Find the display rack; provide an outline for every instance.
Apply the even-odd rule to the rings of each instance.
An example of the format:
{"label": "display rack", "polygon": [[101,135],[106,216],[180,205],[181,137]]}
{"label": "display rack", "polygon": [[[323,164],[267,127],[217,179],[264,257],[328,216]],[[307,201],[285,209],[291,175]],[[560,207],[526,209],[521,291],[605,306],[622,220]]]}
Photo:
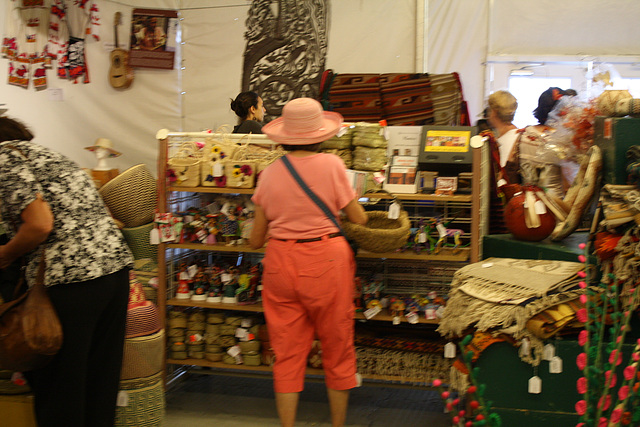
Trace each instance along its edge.
{"label": "display rack", "polygon": [[[376,253],[359,250],[357,257],[358,267],[370,271],[378,269],[385,278],[389,289],[411,293],[423,292],[427,289],[439,288],[445,293],[455,270],[468,263],[478,261],[480,257],[482,234],[481,184],[479,179],[473,178],[471,194],[453,195],[366,193],[368,201],[375,200],[375,205],[366,209],[386,209],[393,200],[399,201],[412,219],[437,214],[445,220],[451,220],[454,227],[465,230],[462,247],[454,249],[444,247],[438,254],[416,253],[411,250],[383,253]],[[173,281],[175,260],[180,257],[199,252],[214,253],[230,256],[236,254],[260,259],[265,249],[252,249],[247,246],[210,245],[195,243],[160,243],[158,250],[158,307],[165,327],[167,307],[193,307],[243,313],[263,313],[262,304],[240,305],[187,300],[174,298],[177,286]],[[254,189],[209,187],[179,187],[169,185],[167,178],[167,162],[173,146],[185,140],[212,137],[209,133],[171,132],[164,130],[158,133],[158,204],[160,211],[169,212],[171,204],[179,197],[195,197],[199,194],[253,194]],[[200,359],[166,359],[167,363],[173,365],[189,365],[237,371],[271,372],[271,367],[234,365]],[[481,150],[474,150],[472,169],[475,177],[481,176]],[[368,321],[381,322],[390,322],[394,319],[387,313],[383,312]],[[375,375],[371,375],[364,378],[387,381],[402,381],[401,378]],[[256,135],[249,143],[272,143],[263,135]],[[419,325],[437,325],[438,321],[420,317]],[[309,368],[308,375],[321,375],[323,371]],[[366,321],[364,313],[356,313],[355,320]]]}

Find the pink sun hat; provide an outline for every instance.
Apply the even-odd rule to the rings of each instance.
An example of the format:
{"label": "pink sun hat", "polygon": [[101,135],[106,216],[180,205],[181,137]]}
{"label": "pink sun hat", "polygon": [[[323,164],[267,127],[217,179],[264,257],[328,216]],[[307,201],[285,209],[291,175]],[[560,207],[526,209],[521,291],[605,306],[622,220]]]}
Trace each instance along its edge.
{"label": "pink sun hat", "polygon": [[298,98],[290,101],[283,107],[282,116],[270,122],[263,126],[262,132],[268,136],[272,141],[290,145],[309,145],[325,141],[337,134],[341,127],[344,118],[339,113],[323,111],[321,104],[316,100],[309,98]]}

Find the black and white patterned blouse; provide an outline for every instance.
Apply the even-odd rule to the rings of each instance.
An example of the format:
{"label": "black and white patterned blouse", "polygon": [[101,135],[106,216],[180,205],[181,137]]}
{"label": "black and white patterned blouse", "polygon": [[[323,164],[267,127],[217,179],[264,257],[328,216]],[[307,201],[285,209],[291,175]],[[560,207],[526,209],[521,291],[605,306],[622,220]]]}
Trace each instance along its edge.
{"label": "black and white patterned blouse", "polygon": [[[0,143],[0,214],[10,230],[8,234],[13,235],[21,223],[20,215],[25,208],[36,199],[38,192],[51,207],[54,218],[53,230],[45,241],[47,266],[45,285],[51,285],[84,281],[104,276],[133,265],[133,258],[122,234],[110,216],[89,175],[71,160],[56,152],[32,142],[7,141]],[[41,252],[39,248],[28,254],[27,281],[31,285],[35,278]],[[16,147],[18,151],[8,146]]]}

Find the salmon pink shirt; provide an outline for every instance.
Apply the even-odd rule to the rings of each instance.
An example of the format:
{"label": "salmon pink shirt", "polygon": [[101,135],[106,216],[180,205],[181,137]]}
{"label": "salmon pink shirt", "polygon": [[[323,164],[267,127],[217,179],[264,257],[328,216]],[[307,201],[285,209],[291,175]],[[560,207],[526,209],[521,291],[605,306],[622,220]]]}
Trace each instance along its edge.
{"label": "salmon pink shirt", "polygon": [[[302,189],[281,160],[278,160],[264,170],[260,175],[252,201],[262,207],[269,222],[269,234],[271,238],[286,239],[302,239],[318,237],[339,231],[324,213]],[[304,182],[329,208],[336,217],[341,209],[355,198],[355,193],[348,179],[343,161],[334,154],[318,153],[304,157],[288,156],[289,160]]]}

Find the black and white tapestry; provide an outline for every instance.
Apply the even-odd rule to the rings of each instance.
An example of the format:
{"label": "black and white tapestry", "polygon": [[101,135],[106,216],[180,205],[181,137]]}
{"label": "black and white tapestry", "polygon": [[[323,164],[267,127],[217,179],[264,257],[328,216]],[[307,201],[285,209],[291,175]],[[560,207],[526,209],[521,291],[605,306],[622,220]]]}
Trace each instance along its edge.
{"label": "black and white tapestry", "polygon": [[245,37],[247,41],[243,67],[242,90],[252,90],[257,92],[263,99],[266,110],[265,123],[280,115],[282,108],[289,100],[300,97],[318,98],[319,87],[326,60],[329,19],[330,0],[254,0],[248,12]]}

